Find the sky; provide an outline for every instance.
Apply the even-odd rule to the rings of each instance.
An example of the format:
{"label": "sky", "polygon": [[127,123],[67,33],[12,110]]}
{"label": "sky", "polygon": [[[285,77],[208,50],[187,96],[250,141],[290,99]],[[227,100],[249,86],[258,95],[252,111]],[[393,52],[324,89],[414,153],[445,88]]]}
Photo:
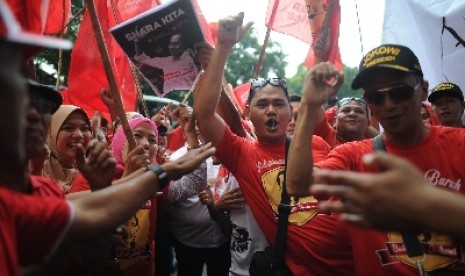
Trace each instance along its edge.
{"label": "sky", "polygon": [[[339,45],[343,63],[351,67],[357,67],[362,57],[362,45],[364,54],[381,43],[381,37],[384,12],[384,0],[340,0],[341,10],[341,19]],[[234,15],[242,11],[245,13],[245,21],[250,21],[254,22],[254,27],[257,31],[259,41],[263,41],[266,33],[265,18],[269,0],[197,0],[208,22],[213,22],[230,15]],[[298,65],[304,61],[309,49],[308,45],[288,35],[284,35],[276,32],[271,32],[270,39],[281,44],[284,51],[287,55],[287,61],[289,64],[286,68],[286,77],[291,77],[295,74]],[[360,43],[359,26],[357,18],[357,9],[360,22],[360,28],[362,33],[363,43]]]}

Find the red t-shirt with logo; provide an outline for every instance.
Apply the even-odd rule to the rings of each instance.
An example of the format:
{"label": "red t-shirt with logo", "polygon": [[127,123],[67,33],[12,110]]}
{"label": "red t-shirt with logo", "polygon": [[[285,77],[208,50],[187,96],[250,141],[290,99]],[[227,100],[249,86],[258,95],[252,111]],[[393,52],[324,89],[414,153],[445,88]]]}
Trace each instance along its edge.
{"label": "red t-shirt with logo", "polygon": [[[407,159],[424,173],[424,177],[437,187],[465,194],[465,188],[462,184],[465,179],[465,171],[462,166],[465,162],[465,130],[461,129],[436,126],[432,126],[429,135],[425,140],[413,145],[404,146],[394,145],[385,141],[387,152]],[[358,275],[418,275],[418,271],[408,259],[399,233],[377,231],[352,227],[351,232],[354,254],[354,259]],[[433,270],[445,267],[455,270],[463,270],[465,262],[459,260],[459,250],[463,250],[463,246],[459,246],[451,239],[438,234],[425,231],[420,234],[419,238],[428,253],[424,263],[425,269]],[[373,152],[372,138],[362,141],[346,143],[333,149],[324,160],[316,164],[318,168],[341,170],[349,170],[361,172],[378,172],[375,168],[364,165],[361,159],[363,155]]]}
{"label": "red t-shirt with logo", "polygon": [[19,265],[27,265],[40,263],[53,252],[61,241],[70,225],[71,219],[71,206],[66,200],[51,197],[46,199],[38,198],[32,196],[20,194],[5,186],[0,183],[0,267],[2,275],[19,275]]}
{"label": "red t-shirt with logo", "polygon": [[314,135],[318,136],[324,139],[330,146],[330,147],[334,147],[343,143],[343,142],[338,139],[337,136],[337,132],[334,128],[330,126],[325,116],[322,121],[314,130]]}
{"label": "red t-shirt with logo", "polygon": [[[227,126],[224,135],[217,147],[216,155],[222,163],[237,179],[243,194],[257,222],[270,244],[275,245],[277,226],[277,207],[281,199],[281,188],[283,184],[285,157],[285,143],[275,144],[261,144],[256,141],[251,141],[233,134]],[[290,215],[287,236],[287,246],[285,254],[286,263],[295,275],[354,275],[351,253],[351,249],[345,225],[338,220],[331,216],[320,214],[316,215],[317,203],[313,197],[299,198],[291,197],[291,204],[296,206]],[[314,157],[316,161],[320,160],[329,152],[329,145],[320,138],[315,136],[313,140]]]}

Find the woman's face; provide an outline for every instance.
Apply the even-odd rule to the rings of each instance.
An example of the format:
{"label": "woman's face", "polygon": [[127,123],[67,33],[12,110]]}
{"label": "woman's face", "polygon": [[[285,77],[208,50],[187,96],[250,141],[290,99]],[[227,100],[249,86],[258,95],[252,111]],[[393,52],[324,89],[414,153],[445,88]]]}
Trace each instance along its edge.
{"label": "woman's face", "polygon": [[[155,158],[157,153],[158,147],[158,140],[155,131],[149,123],[140,123],[137,127],[133,129],[133,133],[137,145],[141,145],[143,146],[151,161]],[[126,140],[123,149],[123,155],[122,153],[123,162],[126,162],[127,157],[128,153],[128,144]]]}
{"label": "woman's face", "polygon": [[92,137],[91,128],[86,119],[84,114],[78,111],[76,111],[71,113],[60,128],[58,132],[57,139],[57,149],[60,155],[68,161],[75,161],[76,153],[78,147],[81,146],[86,150],[90,141]]}

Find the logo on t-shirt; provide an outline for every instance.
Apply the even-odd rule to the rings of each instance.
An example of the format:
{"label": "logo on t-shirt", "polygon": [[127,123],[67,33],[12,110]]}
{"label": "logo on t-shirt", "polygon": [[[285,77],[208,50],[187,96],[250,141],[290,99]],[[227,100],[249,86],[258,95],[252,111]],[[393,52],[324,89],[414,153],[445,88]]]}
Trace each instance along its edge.
{"label": "logo on t-shirt", "polygon": [[[278,166],[262,174],[262,183],[265,193],[274,212],[276,215],[278,212],[278,206],[281,202],[282,186],[284,183],[284,166]],[[318,212],[317,203],[316,199],[312,196],[306,197],[297,197],[291,196],[290,203],[294,210],[298,210],[295,212],[291,212],[289,216],[289,222],[299,226],[303,225],[315,216]]]}
{"label": "logo on t-shirt", "polygon": [[232,225],[232,235],[231,250],[237,252],[241,253],[248,250],[249,249],[249,245],[251,240],[250,235],[246,228],[238,227],[237,225],[233,224]]}
{"label": "logo on t-shirt", "polygon": [[[435,233],[426,231],[419,234],[418,238],[425,254],[423,264],[425,271],[433,271],[437,269],[443,268],[458,262],[460,258],[460,248],[450,237]],[[378,256],[387,255],[383,258],[381,258],[383,265],[391,264],[390,257],[392,257],[402,263],[410,266],[416,268],[415,259],[408,257],[406,248],[403,242],[401,234],[397,232],[387,232],[387,240],[386,244],[387,250],[378,250]]]}

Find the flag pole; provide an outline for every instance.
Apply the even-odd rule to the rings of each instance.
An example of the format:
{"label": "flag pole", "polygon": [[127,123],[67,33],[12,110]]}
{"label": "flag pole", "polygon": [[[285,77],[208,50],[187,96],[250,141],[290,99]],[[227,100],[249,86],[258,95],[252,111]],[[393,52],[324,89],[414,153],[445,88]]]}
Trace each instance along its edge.
{"label": "flag pole", "polygon": [[267,28],[266,36],[265,37],[260,53],[255,69],[253,73],[253,77],[254,79],[257,78],[261,70],[262,65],[265,53],[265,51],[269,42],[269,41],[271,30],[270,28]]}
{"label": "flag pole", "polygon": [[102,31],[93,0],[86,0],[95,36],[99,50],[103,63],[106,75],[110,86],[110,90],[116,106],[123,130],[126,136],[129,146],[130,150],[136,147],[136,143],[128,122],[123,106],[120,93],[117,86],[115,76],[112,69],[109,56],[106,45],[104,40]]}
{"label": "flag pole", "polygon": [[[255,67],[255,69],[253,73],[253,78],[257,78],[261,70],[266,48],[269,41],[271,30],[270,26],[269,28],[268,26],[267,30],[263,45],[262,46],[260,53],[259,58]],[[275,14],[276,16],[276,11],[278,6],[279,0],[274,0],[273,5],[270,17],[270,22],[274,22]]]}

